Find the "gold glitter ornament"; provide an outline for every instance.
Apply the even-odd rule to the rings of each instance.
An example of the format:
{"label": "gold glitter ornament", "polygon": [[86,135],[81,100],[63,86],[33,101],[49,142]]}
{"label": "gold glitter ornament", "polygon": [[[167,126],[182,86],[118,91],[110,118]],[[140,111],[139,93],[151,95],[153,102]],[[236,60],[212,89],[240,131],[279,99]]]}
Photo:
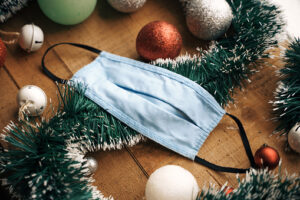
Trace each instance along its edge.
{"label": "gold glitter ornament", "polygon": [[186,21],[188,28],[192,34],[201,39],[206,40],[213,40],[218,38],[224,34],[228,29],[230,27],[233,16],[231,8],[229,4],[224,0],[181,0],[185,6],[186,14]]}
{"label": "gold glitter ornament", "polygon": [[128,13],[133,12],[141,8],[146,2],[146,0],[107,0],[110,5],[115,9],[121,12]]}

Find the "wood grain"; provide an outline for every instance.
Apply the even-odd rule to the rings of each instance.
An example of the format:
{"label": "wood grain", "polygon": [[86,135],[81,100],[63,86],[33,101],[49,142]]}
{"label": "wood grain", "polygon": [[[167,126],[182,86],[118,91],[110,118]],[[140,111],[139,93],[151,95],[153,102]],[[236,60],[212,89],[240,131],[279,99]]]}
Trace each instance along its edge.
{"label": "wood grain", "polygon": [[[161,1],[157,0],[151,0],[146,3],[144,7],[137,12],[130,14],[120,13],[111,8],[106,1],[99,1],[95,10],[87,20],[80,24],[73,26],[64,26],[54,23],[44,16],[35,2],[2,25],[0,25],[0,29],[8,31],[18,31],[24,24],[33,22],[42,28],[45,34],[45,44],[38,52],[27,54],[15,45],[8,47],[8,56],[4,68],[0,68],[0,92],[7,95],[0,95],[0,124],[3,128],[8,121],[16,119],[17,106],[15,100],[18,88],[28,84],[34,84],[42,88],[56,105],[56,85],[42,73],[40,65],[42,55],[50,45],[60,42],[74,42],[87,44],[106,51],[135,59],[140,59],[135,49],[135,39],[140,29],[149,22],[155,20],[165,20],[175,25],[182,35],[183,41],[182,54],[188,53],[197,53],[196,47],[207,48],[207,42],[199,40],[192,36],[187,29],[181,5],[178,1],[170,0]],[[94,184],[107,196],[111,195],[120,200],[143,198],[147,177],[143,172],[150,174],[158,168],[168,164],[176,164],[188,169],[196,178],[200,187],[212,183],[220,186],[226,182],[233,187],[237,186],[235,174],[217,173],[191,161],[149,140],[124,150],[91,153],[98,160],[99,168],[93,176],[96,180]],[[274,136],[269,137],[276,126],[276,122],[269,120],[275,116],[272,116],[272,106],[268,102],[273,99],[273,94],[278,80],[275,71],[283,65],[279,58],[267,61],[271,64],[261,66],[261,71],[251,77],[251,83],[247,83],[244,91],[237,90],[234,96],[235,102],[226,107],[226,111],[239,117],[244,124],[253,152],[265,143],[276,148],[280,153],[282,160],[282,167],[291,173],[299,173],[300,156],[293,153],[284,151],[285,145],[284,136],[279,139]],[[249,163],[235,124],[231,119],[224,117],[220,123],[209,136],[199,152],[199,156],[219,165],[235,167],[249,167]],[[48,54],[46,61],[47,66],[60,77],[68,79],[78,70],[90,62],[97,56],[89,52],[64,45],[55,49]]]}

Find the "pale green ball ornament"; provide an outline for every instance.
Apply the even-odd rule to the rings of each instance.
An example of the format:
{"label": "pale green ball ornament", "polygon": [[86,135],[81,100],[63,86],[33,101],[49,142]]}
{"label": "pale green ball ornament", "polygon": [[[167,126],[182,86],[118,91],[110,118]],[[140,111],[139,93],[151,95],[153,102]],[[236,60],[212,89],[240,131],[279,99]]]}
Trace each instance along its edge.
{"label": "pale green ball ornament", "polygon": [[38,0],[38,3],[41,9],[45,15],[53,21],[59,24],[68,25],[72,25],[80,23],[86,19],[88,18],[95,8],[97,1],[98,0]]}

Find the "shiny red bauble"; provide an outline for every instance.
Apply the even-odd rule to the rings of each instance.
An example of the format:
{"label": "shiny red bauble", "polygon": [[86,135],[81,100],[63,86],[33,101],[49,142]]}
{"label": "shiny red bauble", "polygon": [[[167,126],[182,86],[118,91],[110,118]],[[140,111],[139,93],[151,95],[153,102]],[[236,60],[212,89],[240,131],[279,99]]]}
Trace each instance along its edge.
{"label": "shiny red bauble", "polygon": [[274,169],[278,166],[280,159],[279,153],[278,153],[276,149],[273,148],[266,145],[264,145],[258,149],[255,154],[254,158],[257,168],[264,168],[269,167],[267,168],[271,170]]}
{"label": "shiny red bauble", "polygon": [[234,189],[232,187],[226,186],[223,191],[224,191],[226,196],[232,193]]}
{"label": "shiny red bauble", "polygon": [[179,32],[175,26],[164,21],[153,21],[144,26],[140,31],[137,37],[136,42],[136,47],[138,54],[142,57],[147,60],[154,60],[160,58],[174,58],[178,56],[180,52],[182,45],[182,38]]}
{"label": "shiny red bauble", "polygon": [[6,47],[2,40],[0,38],[0,66],[1,68],[4,64],[6,57],[7,54]]}

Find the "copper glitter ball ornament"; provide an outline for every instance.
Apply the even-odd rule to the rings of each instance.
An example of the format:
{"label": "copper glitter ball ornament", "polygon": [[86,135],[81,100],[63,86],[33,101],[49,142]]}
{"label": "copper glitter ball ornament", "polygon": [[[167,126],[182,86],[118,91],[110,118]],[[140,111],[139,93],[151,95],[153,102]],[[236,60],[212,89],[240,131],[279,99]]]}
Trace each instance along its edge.
{"label": "copper glitter ball ornament", "polygon": [[164,21],[153,21],[144,26],[140,31],[137,37],[136,42],[136,47],[138,54],[142,57],[147,60],[154,60],[160,58],[169,58],[173,59],[179,55],[182,45],[182,38],[179,32],[175,26]]}
{"label": "copper glitter ball ornament", "polygon": [[6,59],[7,52],[6,47],[2,40],[1,39],[0,37],[0,67],[2,67],[3,66]]}
{"label": "copper glitter ball ornament", "polygon": [[267,168],[271,170],[274,169],[278,166],[280,158],[279,154],[276,149],[273,148],[266,145],[264,145],[258,149],[255,154],[254,158],[257,168],[264,168],[269,167]]}

